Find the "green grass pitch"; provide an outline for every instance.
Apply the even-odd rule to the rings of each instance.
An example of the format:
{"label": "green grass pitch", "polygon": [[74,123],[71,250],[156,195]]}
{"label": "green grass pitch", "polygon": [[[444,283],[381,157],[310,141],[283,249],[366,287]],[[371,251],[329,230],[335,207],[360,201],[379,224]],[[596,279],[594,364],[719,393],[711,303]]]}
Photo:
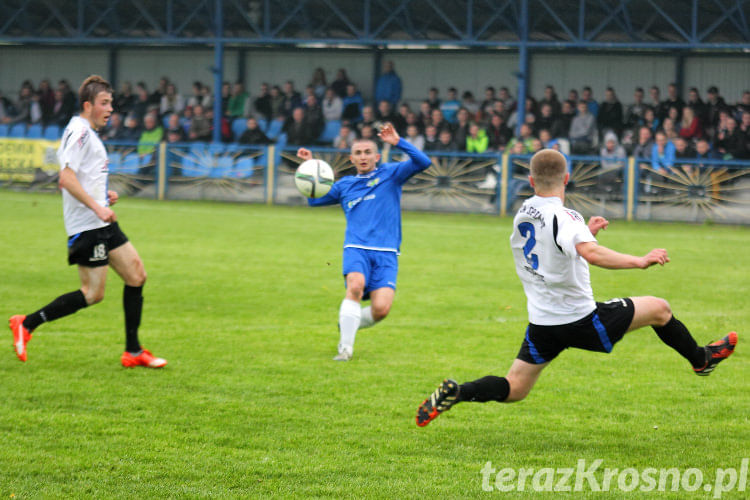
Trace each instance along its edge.
{"label": "green grass pitch", "polygon": [[[482,469],[488,461],[496,468],[574,468],[579,460],[603,460],[602,468],[698,468],[710,483],[717,468],[739,467],[750,443],[750,306],[750,233],[747,227],[612,221],[598,241],[619,251],[642,254],[655,246],[669,249],[672,262],[660,269],[618,271],[591,270],[597,300],[630,295],[664,296],[701,344],[737,329],[741,337],[736,354],[707,378],[696,377],[682,358],[661,343],[651,328],[629,333],[610,355],[568,350],[545,371],[529,397],[519,404],[461,404],[423,429],[414,424],[416,406],[447,376],[463,381],[489,374],[504,375],[520,347],[526,322],[525,297],[514,269],[508,242],[510,218],[405,212],[398,292],[389,319],[358,334],[353,361],[334,363],[337,311],[344,292],[340,272],[344,217],[338,209],[123,199],[115,208],[124,231],[136,245],[148,270],[141,338],[144,345],[170,361],[165,370],[123,369],[118,365],[124,342],[120,279],[111,271],[104,302],[38,329],[28,347],[28,363],[20,363],[12,352],[10,331],[4,325],[0,364],[0,498],[305,497],[456,498],[461,497],[558,498],[560,493],[482,491]],[[57,296],[78,287],[77,272],[67,265],[60,196],[0,191],[0,309],[3,321],[12,314],[32,312]],[[702,487],[694,492],[569,492],[563,498],[711,498]],[[750,493],[733,491],[721,498],[746,498]]]}

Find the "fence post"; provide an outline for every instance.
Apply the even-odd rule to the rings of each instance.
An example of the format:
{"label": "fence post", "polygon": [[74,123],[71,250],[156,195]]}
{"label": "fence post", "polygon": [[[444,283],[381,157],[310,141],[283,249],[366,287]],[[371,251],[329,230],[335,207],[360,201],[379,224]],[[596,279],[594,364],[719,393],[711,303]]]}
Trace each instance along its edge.
{"label": "fence post", "polygon": [[266,204],[273,205],[273,202],[275,194],[275,151],[276,145],[269,145],[266,154],[267,161],[266,172]]}
{"label": "fence post", "polygon": [[635,201],[635,187],[636,183],[635,164],[635,158],[631,156],[628,158],[627,175],[627,185],[626,206],[625,215],[627,221],[632,221],[633,217]]}
{"label": "fence post", "polygon": [[500,215],[503,216],[507,215],[508,188],[509,178],[508,171],[509,173],[508,163],[509,165],[509,155],[503,153],[501,163],[501,170],[500,175],[501,179],[500,188]]}
{"label": "fence post", "polygon": [[165,197],[167,178],[166,174],[167,170],[166,152],[167,146],[166,142],[159,143],[158,164],[157,200],[163,201]]}

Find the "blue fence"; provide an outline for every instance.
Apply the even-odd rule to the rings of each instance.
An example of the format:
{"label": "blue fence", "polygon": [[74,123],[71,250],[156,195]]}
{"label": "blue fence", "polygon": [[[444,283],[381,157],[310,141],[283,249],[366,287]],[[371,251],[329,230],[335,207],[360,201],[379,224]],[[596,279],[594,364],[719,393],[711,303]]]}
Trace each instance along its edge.
{"label": "blue fence", "polygon": [[[750,224],[750,163],[739,161],[678,159],[670,169],[653,169],[650,160],[632,157],[603,160],[596,156],[569,156],[570,179],[565,202],[585,215],[603,215],[607,217],[638,220],[711,221],[727,223]],[[127,195],[163,199],[205,199],[276,204],[304,204],[305,200],[295,188],[293,174],[300,161],[296,156],[297,147],[285,145],[283,139],[279,143],[268,146],[243,146],[238,144],[184,143],[143,145],[117,142],[107,143],[111,186]],[[528,183],[528,155],[429,153],[433,166],[408,181],[403,188],[402,202],[405,209],[509,215],[532,192]],[[22,188],[55,188],[57,166],[26,165],[19,171],[17,164],[5,165],[0,155],[0,184]],[[348,151],[326,148],[312,148],[314,155],[330,163],[338,177],[355,172],[348,159]],[[400,160],[404,155],[399,150],[383,150],[384,161]],[[6,144],[27,139],[0,139]]]}

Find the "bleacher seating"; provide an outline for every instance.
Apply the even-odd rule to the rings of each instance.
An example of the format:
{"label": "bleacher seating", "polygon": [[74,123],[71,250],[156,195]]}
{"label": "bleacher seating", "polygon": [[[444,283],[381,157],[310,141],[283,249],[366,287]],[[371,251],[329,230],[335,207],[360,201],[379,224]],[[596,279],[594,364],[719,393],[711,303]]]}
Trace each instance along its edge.
{"label": "bleacher seating", "polygon": [[42,124],[33,124],[29,125],[26,131],[25,136],[27,138],[37,139],[42,138],[43,134]]}
{"label": "bleacher seating", "polygon": [[58,125],[51,124],[46,127],[44,131],[43,137],[48,140],[57,140],[61,138],[62,131]]}
{"label": "bleacher seating", "polygon": [[25,137],[26,129],[26,125],[22,123],[16,123],[10,127],[9,131],[8,136],[14,138],[21,138]]}
{"label": "bleacher seating", "polygon": [[279,120],[272,120],[269,124],[267,129],[266,134],[271,140],[276,140],[282,132],[283,125],[283,121]]}
{"label": "bleacher seating", "polygon": [[235,141],[237,141],[242,134],[247,128],[246,124],[247,120],[244,118],[235,118],[233,121],[231,126],[233,135]]}
{"label": "bleacher seating", "polygon": [[28,125],[22,123],[10,124],[0,124],[0,137],[39,139],[42,138],[50,140],[56,140],[60,139],[61,133],[61,128],[57,125],[48,125],[46,128],[40,123]]}
{"label": "bleacher seating", "polygon": [[326,122],[324,130],[318,138],[318,142],[325,143],[332,143],[339,133],[341,128],[341,122],[338,120],[332,120],[327,122]]}

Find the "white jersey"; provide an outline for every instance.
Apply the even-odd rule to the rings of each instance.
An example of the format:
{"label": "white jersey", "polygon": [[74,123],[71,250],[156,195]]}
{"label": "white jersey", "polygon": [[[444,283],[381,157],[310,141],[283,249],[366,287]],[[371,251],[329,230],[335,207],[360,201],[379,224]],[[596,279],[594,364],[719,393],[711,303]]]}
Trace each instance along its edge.
{"label": "white jersey", "polygon": [[561,325],[576,321],[588,315],[596,309],[590,282],[588,263],[575,251],[578,243],[596,241],[581,215],[575,211],[564,207],[560,198],[533,196],[524,202],[514,219],[510,241],[518,275],[522,282],[527,299],[529,322],[538,325]]}
{"label": "white jersey", "polygon": [[[64,131],[57,155],[61,170],[67,166],[76,173],[76,177],[83,188],[96,202],[103,206],[109,206],[107,190],[108,182],[108,161],[106,148],[87,120],[78,116],[74,116],[69,123]],[[102,221],[93,211],[70,194],[66,189],[62,189],[64,222],[68,236],[72,236],[81,232],[106,226],[110,224]]]}

